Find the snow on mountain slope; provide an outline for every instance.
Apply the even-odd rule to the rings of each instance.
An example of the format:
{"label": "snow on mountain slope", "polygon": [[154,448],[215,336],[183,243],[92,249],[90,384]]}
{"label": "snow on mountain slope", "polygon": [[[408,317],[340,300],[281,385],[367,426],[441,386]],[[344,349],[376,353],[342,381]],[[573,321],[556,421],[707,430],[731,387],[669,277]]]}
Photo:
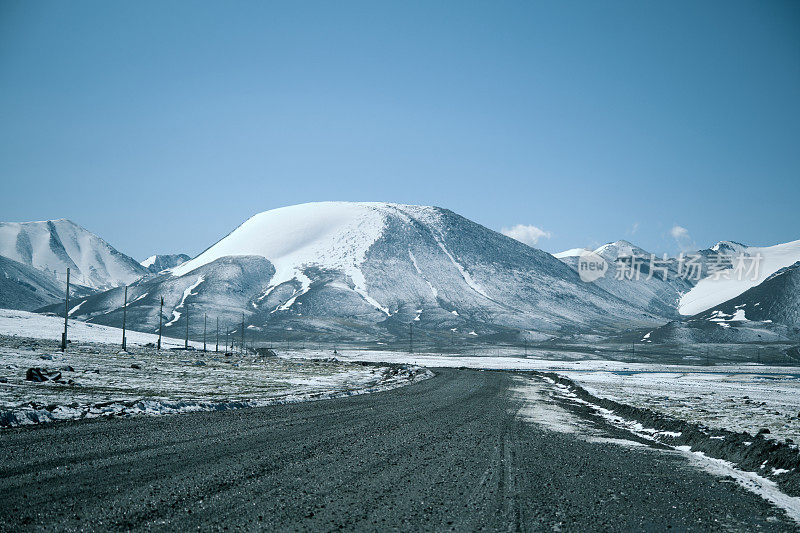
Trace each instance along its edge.
{"label": "snow on mountain slope", "polygon": [[71,282],[76,284],[95,289],[105,289],[130,283],[147,273],[147,270],[134,260],[116,250],[98,236],[66,219],[48,221],[19,223],[0,223],[0,255],[44,272],[58,282],[65,283],[66,268],[71,268]]}
{"label": "snow on mountain slope", "polygon": [[0,308],[11,309],[32,310],[61,300],[64,295],[64,287],[52,279],[52,277],[32,267],[4,257],[0,256]]}
{"label": "snow on mountain slope", "polygon": [[651,342],[677,344],[688,343],[715,343],[796,342],[800,331],[800,261],[774,273],[760,284],[747,290],[734,298],[688,318],[684,317],[649,332],[643,342]]}
{"label": "snow on mountain slope", "polygon": [[[664,265],[662,257],[656,257],[656,268],[665,266],[668,270],[666,276],[659,270],[654,269],[653,275],[650,277],[650,262],[652,254],[625,240],[605,244],[597,248],[594,253],[602,257],[608,264],[608,270],[604,276],[592,282],[612,295],[653,314],[677,319],[677,306],[681,295],[692,287],[692,282],[681,277],[677,270],[677,263],[673,258]],[[634,274],[629,277],[617,277],[618,260],[622,261],[635,256],[639,270],[638,276]],[[585,249],[573,249],[556,255],[560,260],[574,268],[578,269],[578,259]]]}
{"label": "snow on mountain slope", "polygon": [[771,274],[765,281],[730,300],[718,305],[711,309],[699,314],[693,318],[712,321],[724,327],[729,327],[733,322],[762,321],[773,322],[800,329],[800,261]]}
{"label": "snow on mountain slope", "polygon": [[722,254],[731,255],[735,255],[739,253],[746,252],[748,247],[746,245],[733,241],[721,241],[716,244],[710,248],[711,251]]}
{"label": "snow on mountain slope", "polygon": [[[244,311],[249,315],[254,311],[251,302],[264,292],[275,270],[265,258],[256,256],[235,257],[224,257],[202,266],[183,276],[173,276],[169,274],[143,278],[129,286],[127,317],[129,327],[141,331],[157,331],[159,320],[160,299],[164,297],[163,323],[165,332],[173,331],[173,335],[182,336],[188,315],[194,335],[199,327],[202,332],[202,314],[220,319],[221,328],[231,324],[238,324]],[[122,325],[124,294],[124,287],[120,287],[71,301],[71,317],[79,320],[115,326]],[[40,310],[63,314],[63,304],[57,304]]]}
{"label": "snow on mountain slope", "polygon": [[[800,240],[791,242],[768,247],[746,247],[740,244],[724,241],[712,248],[713,251],[731,256],[732,264],[720,272],[703,278],[694,287],[681,297],[678,311],[683,315],[695,315],[738,296],[749,289],[759,285],[777,271],[800,261]],[[737,257],[740,253],[753,260],[746,260],[738,266],[743,268],[742,272],[737,272]],[[749,272],[749,267],[757,265],[753,272]]]}
{"label": "snow on mountain slope", "polygon": [[351,278],[358,292],[367,297],[362,274],[358,268],[367,250],[381,234],[387,204],[373,203],[320,202],[290,206],[261,213],[253,216],[226,237],[195,258],[173,269],[173,276],[180,276],[222,257],[229,256],[255,255],[267,258],[277,270],[271,282],[273,288],[294,279],[303,285],[297,295],[307,292],[311,281],[303,272],[304,267],[313,265],[340,271]]}
{"label": "snow on mountain slope", "polygon": [[561,259],[571,257],[580,257],[584,252],[590,251],[586,248],[574,248],[567,250],[553,254],[557,259]]}
{"label": "snow on mountain slope", "polygon": [[[628,324],[656,324],[664,320],[614,296],[595,285],[581,282],[575,271],[546,252],[529,247],[442,208],[380,203],[322,202],[281,208],[255,215],[197,257],[157,277],[138,282],[128,294],[136,300],[130,306],[127,319],[147,331],[156,326],[159,296],[166,294],[164,313],[169,328],[184,328],[186,307],[238,324],[244,312],[249,332],[267,338],[283,338],[289,335],[321,335],[367,339],[407,337],[410,323],[422,338],[449,339],[454,335],[519,337],[535,332],[558,334],[572,329],[609,331]],[[121,292],[116,290],[90,297],[74,316],[101,323],[116,324],[120,320]]]}
{"label": "snow on mountain slope", "polygon": [[164,271],[175,267],[191,259],[187,254],[168,254],[166,255],[152,255],[140,263],[143,267],[147,269],[152,273],[160,273]]}

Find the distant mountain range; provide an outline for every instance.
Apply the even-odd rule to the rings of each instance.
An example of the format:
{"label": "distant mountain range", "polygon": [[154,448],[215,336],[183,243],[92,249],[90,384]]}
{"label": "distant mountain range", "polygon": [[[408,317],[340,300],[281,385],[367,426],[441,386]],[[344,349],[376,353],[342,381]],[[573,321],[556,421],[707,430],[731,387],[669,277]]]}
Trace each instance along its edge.
{"label": "distant mountain range", "polygon": [[93,289],[104,290],[135,281],[147,273],[146,269],[133,259],[119,252],[99,237],[67,219],[60,220],[19,223],[0,223],[0,255],[38,270],[53,278],[55,282],[66,283],[66,268],[71,268],[71,283]]}
{"label": "distant mountain range", "polygon": [[[723,310],[728,308],[728,303],[738,301],[739,296],[759,287],[773,296],[763,298],[774,303],[775,322],[790,325],[798,324],[797,292],[791,293],[788,285],[766,289],[777,282],[766,283],[778,272],[790,267],[800,260],[800,240],[768,247],[751,247],[731,241],[721,241],[711,248],[685,254],[682,258],[657,259],[655,263],[667,269],[653,276],[649,275],[650,258],[655,256],[624,240],[604,245],[592,252],[601,256],[610,264],[621,258],[637,257],[642,259],[640,275],[635,279],[620,279],[610,274],[594,282],[613,294],[667,317],[675,319],[701,314],[706,311]],[[577,270],[578,258],[588,250],[573,249],[554,255]],[[781,291],[787,292],[784,298],[778,298]]]}
{"label": "distant mountain range", "polygon": [[[607,334],[637,328],[655,328],[707,310],[731,313],[724,305],[740,296],[754,309],[757,295],[772,302],[770,317],[748,310],[748,319],[798,324],[797,294],[792,265],[800,259],[800,241],[766,248],[751,248],[728,240],[694,254],[701,269],[699,279],[683,276],[684,259],[668,258],[651,271],[649,261],[640,262],[637,279],[620,279],[611,272],[590,284],[580,279],[577,269],[582,248],[552,255],[526,245],[441,208],[381,203],[321,202],[276,209],[255,215],[193,260],[184,254],[153,256],[140,263],[119,252],[97,236],[66,220],[0,224],[0,306],[63,313],[63,273],[69,265],[78,290],[71,299],[72,318],[116,326],[121,320],[124,285],[129,285],[128,321],[131,328],[151,332],[157,327],[160,300],[163,295],[165,333],[181,336],[188,312],[192,331],[202,331],[202,314],[221,321],[223,329],[238,330],[243,319],[249,335],[264,339],[315,338],[386,342],[416,335],[421,341],[443,342],[452,337],[484,340],[535,340],[578,333]],[[740,283],[722,283],[709,277],[711,262],[741,254],[762,257],[759,274]],[[592,251],[612,266],[630,257],[651,258],[649,253],[626,241],[613,242]]]}
{"label": "distant mountain range", "polygon": [[[593,283],[620,299],[631,303],[656,315],[674,320],[679,317],[678,304],[682,295],[690,290],[694,285],[692,281],[682,276],[678,271],[677,260],[672,259],[665,265],[667,269],[666,275],[662,272],[650,274],[650,266],[649,259],[651,254],[627,241],[621,240],[598,247],[593,252],[604,259],[609,266],[609,271]],[[633,257],[642,259],[637,264],[639,270],[633,274],[619,279],[614,267],[618,262]],[[587,250],[573,249],[554,255],[577,271],[579,258]]]}
{"label": "distant mountain range", "polygon": [[[679,258],[668,259],[668,282],[658,277],[648,278],[644,266],[639,280],[620,280],[607,276],[595,282],[622,298],[639,301],[655,294],[660,296],[651,300],[651,304],[660,308],[665,317],[673,317],[667,324],[647,332],[639,342],[682,343],[712,342],[720,343],[800,340],[800,240],[769,247],[751,247],[730,241],[722,241],[710,248],[686,254],[682,266]],[[647,252],[624,241],[618,241],[592,251],[611,261],[618,256],[651,257]],[[577,269],[578,258],[588,250],[574,249],[554,255]],[[690,259],[697,264],[699,276],[682,277]]]}
{"label": "distant mountain range", "polygon": [[[576,272],[551,255],[499,234],[443,208],[377,203],[322,202],[277,209],[254,216],[197,257],[157,277],[136,283],[128,293],[132,300],[127,319],[137,327],[151,330],[157,322],[159,296],[165,296],[166,328],[178,336],[185,326],[187,307],[198,316],[203,312],[228,324],[239,324],[243,315],[251,335],[273,338],[301,335],[381,341],[408,336],[412,327],[420,338],[542,338],[576,330],[610,332],[622,327],[657,325],[663,318],[613,296],[597,285],[581,282]],[[102,323],[117,323],[122,303],[119,289],[88,297],[74,316]]]}
{"label": "distant mountain range", "polygon": [[156,274],[175,267],[191,259],[187,254],[172,254],[170,255],[154,255],[149,257],[140,263],[144,267],[150,272]]}
{"label": "distant mountain range", "polygon": [[185,254],[153,256],[141,264],[130,257],[118,251],[101,238],[69,220],[58,220],[18,223],[0,223],[0,307],[16,309],[33,310],[55,302],[63,301],[66,282],[66,269],[70,269],[71,294],[73,298],[85,296],[136,282],[151,274],[176,266],[190,258]]}

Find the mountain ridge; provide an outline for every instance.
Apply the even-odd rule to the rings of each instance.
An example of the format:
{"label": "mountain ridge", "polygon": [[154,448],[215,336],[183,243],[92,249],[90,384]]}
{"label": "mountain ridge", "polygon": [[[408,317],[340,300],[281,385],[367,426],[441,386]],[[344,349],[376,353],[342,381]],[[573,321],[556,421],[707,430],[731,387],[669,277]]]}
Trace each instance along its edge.
{"label": "mountain ridge", "polygon": [[[478,224],[442,207],[382,203],[319,202],[276,209],[254,215],[198,256],[152,279],[139,280],[128,293],[132,302],[127,319],[135,325],[140,318],[152,328],[156,294],[165,293],[165,316],[170,317],[169,328],[183,327],[181,309],[202,304],[222,313],[225,321],[238,322],[242,312],[251,331],[282,335],[287,331],[328,331],[347,336],[380,337],[406,335],[410,324],[439,334],[529,336],[551,335],[576,328],[612,331],[624,323],[656,324],[661,318],[619,299],[599,287],[581,282],[574,270],[548,254]],[[119,294],[110,299],[102,295],[88,298],[78,315],[102,323],[118,320]],[[228,298],[225,287],[233,284],[242,289],[235,295],[237,311],[217,309]]]}
{"label": "mountain ridge", "polygon": [[146,269],[133,259],[117,250],[97,235],[69,220],[63,219],[31,222],[0,222],[0,255],[17,262],[50,274],[57,282],[66,283],[66,268],[71,269],[71,282],[92,289],[102,290],[132,282],[146,274]]}

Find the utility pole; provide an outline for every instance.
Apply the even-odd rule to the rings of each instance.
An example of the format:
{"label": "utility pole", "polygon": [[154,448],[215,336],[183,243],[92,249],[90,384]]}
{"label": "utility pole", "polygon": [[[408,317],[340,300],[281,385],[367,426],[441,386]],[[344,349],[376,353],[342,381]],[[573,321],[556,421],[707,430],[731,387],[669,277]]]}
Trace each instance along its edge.
{"label": "utility pole", "polygon": [[413,323],[409,323],[409,353],[413,354]]}
{"label": "utility pole", "polygon": [[122,332],[122,351],[126,351],[126,323],[127,303],[127,299],[128,287],[126,284],[124,291],[123,319]]}
{"label": "utility pole", "polygon": [[242,314],[241,333],[241,353],[244,354],[244,313]]}
{"label": "utility pole", "polygon": [[206,349],[206,344],[207,324],[207,314],[204,313],[204,320],[203,341],[203,350],[204,354],[207,350]]}
{"label": "utility pole", "polygon": [[219,319],[220,318],[216,317],[216,338],[215,353],[219,353]]}
{"label": "utility pole", "polygon": [[230,335],[230,330],[227,326],[227,324],[226,323],[226,328],[225,347],[225,352],[227,355],[228,351],[228,346]]}
{"label": "utility pole", "polygon": [[69,303],[69,292],[70,272],[70,268],[67,268],[66,289],[64,330],[62,335],[61,350],[62,352],[66,352],[67,344],[67,331],[68,325]]}
{"label": "utility pole", "polygon": [[185,339],[185,349],[188,350],[189,325],[189,305],[187,302],[185,306],[186,308],[186,318]]}
{"label": "utility pole", "polygon": [[163,310],[164,300],[163,295],[160,300],[159,324],[159,333],[157,346],[157,350],[161,349],[162,332],[163,314]]}

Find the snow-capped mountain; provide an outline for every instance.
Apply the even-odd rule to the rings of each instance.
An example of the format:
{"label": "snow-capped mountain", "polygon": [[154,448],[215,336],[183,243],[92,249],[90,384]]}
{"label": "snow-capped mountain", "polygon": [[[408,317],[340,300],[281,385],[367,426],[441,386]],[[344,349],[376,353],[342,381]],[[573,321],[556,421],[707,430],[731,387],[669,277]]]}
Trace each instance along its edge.
{"label": "snow-capped mountain", "polygon": [[187,254],[167,254],[165,255],[152,255],[140,263],[142,266],[152,273],[160,273],[164,271],[175,267],[191,259]]}
{"label": "snow-capped mountain", "polygon": [[64,289],[62,285],[54,281],[52,277],[32,267],[4,257],[0,256],[0,308],[12,309],[31,310],[60,301],[64,296]]}
{"label": "snow-capped mountain", "polygon": [[[778,270],[788,267],[800,260],[800,240],[787,243],[766,247],[751,247],[728,241],[722,241],[710,249],[697,252],[704,258],[705,276],[694,287],[681,297],[678,311],[683,315],[695,315],[729,300],[762,283]],[[718,261],[710,261],[716,252],[722,259]],[[709,271],[713,263],[719,263],[713,272]]]}
{"label": "snow-capped mountain", "polygon": [[[691,289],[693,283],[678,272],[677,261],[673,258],[663,259],[625,240],[621,240],[603,245],[592,252],[603,258],[609,266],[606,274],[592,283],[618,298],[628,302],[651,314],[672,318],[678,318],[677,306],[682,294]],[[566,264],[577,270],[580,256],[589,251],[582,248],[576,248],[553,255]],[[651,276],[651,263],[654,268]]]}
{"label": "snow-capped mountain", "polygon": [[573,248],[564,251],[552,254],[558,259],[565,259],[573,257],[579,257],[583,254],[592,250],[585,248]]}
{"label": "snow-capped mountain", "polygon": [[[665,276],[656,274],[649,276],[650,253],[626,241],[619,241],[601,246],[593,252],[603,257],[609,265],[609,271],[594,283],[620,298],[635,304],[652,313],[667,316],[691,316],[713,308],[757,286],[777,271],[800,260],[800,240],[768,247],[752,247],[732,241],[721,241],[710,248],[669,258],[665,262],[661,256],[655,258],[657,264],[668,269]],[[638,279],[619,279],[612,265],[619,259],[632,256],[643,258]],[[580,247],[553,254],[562,261],[576,269],[580,256],[589,250]]]}
{"label": "snow-capped mountain", "polygon": [[138,279],[147,273],[146,269],[133,259],[119,252],[98,236],[66,219],[48,221],[19,223],[4,222],[0,224],[0,255],[38,270],[60,284],[66,282],[66,268],[71,268],[71,283],[94,289],[106,289],[130,283]]}
{"label": "snow-capped mountain", "polygon": [[742,343],[765,342],[796,342],[800,335],[800,261],[773,274],[762,283],[723,303],[695,315],[670,322],[663,326],[647,332],[641,342],[649,342],[679,344],[684,343]]}
{"label": "snow-capped mountain", "polygon": [[749,321],[767,321],[786,325],[800,332],[800,261],[781,269],[771,275],[764,281],[758,285],[727,301],[699,314],[694,318],[715,321],[721,325]]}
{"label": "snow-capped mountain", "polygon": [[[617,328],[662,323],[665,319],[617,297],[594,284],[581,282],[574,270],[547,253],[530,247],[441,208],[380,203],[322,202],[280,208],[255,215],[203,253],[157,277],[138,282],[129,290],[129,322],[149,332],[158,324],[158,301],[164,295],[166,328],[183,328],[187,306],[195,316],[205,313],[226,323],[238,323],[244,314],[250,332],[273,338],[300,331],[350,338],[406,337],[410,325],[430,338],[448,338],[452,335],[532,337],[532,332],[555,334],[576,330],[611,331]],[[120,320],[122,301],[120,289],[87,298],[73,316],[113,325]]]}

